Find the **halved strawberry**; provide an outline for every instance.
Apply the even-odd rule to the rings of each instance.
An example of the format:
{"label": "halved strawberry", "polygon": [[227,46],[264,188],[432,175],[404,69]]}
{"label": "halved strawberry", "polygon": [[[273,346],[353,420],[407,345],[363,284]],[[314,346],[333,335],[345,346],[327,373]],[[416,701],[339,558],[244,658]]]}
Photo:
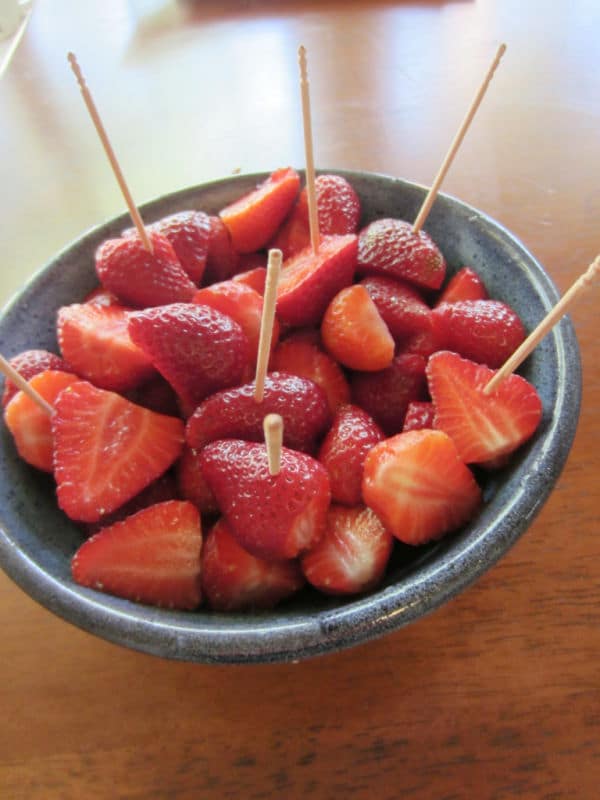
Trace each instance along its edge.
{"label": "halved strawberry", "polygon": [[250,253],[261,249],[267,245],[290,210],[299,192],[300,179],[298,174],[292,167],[276,170],[261,184],[244,196],[220,211],[220,216],[229,231],[234,248],[240,253]]}
{"label": "halved strawberry", "polygon": [[183,447],[184,429],[181,419],[160,415],[132,403],[117,394],[99,389],[84,381],[78,381],[60,393],[56,399],[52,425],[54,441],[54,473],[57,484],[58,504],[68,516],[77,521],[94,522],[124,504],[166,471],[179,456]]}
{"label": "halved strawberry", "polygon": [[277,290],[277,314],[280,320],[294,326],[318,325],[330,301],[342,289],[351,284],[356,267],[357,237],[352,234],[341,236],[323,236],[317,255],[313,253],[309,246],[284,263]]}
{"label": "halved strawberry", "polygon": [[396,341],[403,341],[414,335],[429,331],[431,327],[431,310],[417,290],[405,282],[382,276],[369,276],[360,282],[367,290],[385,324]]}
{"label": "halved strawberry", "polygon": [[158,413],[170,416],[180,416],[180,410],[179,399],[175,391],[162,375],[155,373],[149,380],[138,386],[132,391],[125,393],[126,398],[135,403]]}
{"label": "halved strawberry", "polygon": [[120,305],[102,305],[94,303],[67,305],[59,309],[57,316],[57,338],[62,355],[74,371],[100,388],[121,392],[132,389],[156,374],[150,358],[136,345],[131,341],[128,330],[128,309]]}
{"label": "halved strawberry", "polygon": [[218,510],[217,502],[201,470],[201,451],[185,446],[176,466],[177,483],[181,497],[192,502],[203,514],[215,514]]}
{"label": "halved strawberry", "polygon": [[403,428],[403,432],[411,430],[419,430],[425,428],[434,428],[435,407],[433,403],[429,401],[412,401],[407,408]]}
{"label": "halved strawberry", "polygon": [[437,289],[442,285],[446,271],[446,262],[441,252],[430,236],[423,231],[414,234],[412,224],[399,219],[386,218],[373,221],[359,233],[357,268],[361,274],[377,274],[402,279],[426,288]]}
{"label": "halved strawberry", "polygon": [[146,508],[100,531],[82,545],[72,559],[72,577],[78,584],[134,601],[167,608],[194,609],[201,603],[200,579],[202,538],[200,518],[197,510],[191,503],[183,501],[167,501]]}
{"label": "halved strawberry", "polygon": [[140,238],[136,235],[107,240],[97,249],[95,257],[97,275],[103,286],[117,297],[122,304],[141,308],[191,300],[196,287],[181,265],[170,242],[160,234],[150,231],[149,235],[153,248],[153,254],[146,251]]}
{"label": "halved strawberry", "polygon": [[308,582],[321,591],[334,595],[355,594],[373,589],[382,579],[392,551],[394,539],[373,511],[363,505],[350,508],[332,505],[328,513],[325,533],[315,546],[301,556],[301,568]]}
{"label": "halved strawberry", "polygon": [[433,355],[426,366],[430,392],[435,406],[435,426],[452,438],[462,459],[467,463],[479,463],[488,462],[513,451],[533,435],[541,420],[542,404],[536,389],[521,376],[514,374],[508,376],[489,394],[484,394],[483,390],[495,373],[485,366],[463,358],[454,353],[442,351]]}
{"label": "halved strawberry", "polygon": [[442,292],[436,304],[440,305],[445,302],[452,303],[457,301],[487,299],[488,295],[487,291],[483,282],[477,273],[469,267],[463,267],[454,274],[450,279],[447,285]]}
{"label": "halved strawberry", "polygon": [[185,210],[165,217],[148,226],[148,230],[155,231],[166,237],[172,245],[181,265],[192,281],[198,285],[202,279],[206,266],[211,228],[210,218],[205,212],[193,210]]}
{"label": "halved strawberry", "polygon": [[281,471],[276,475],[270,475],[265,444],[230,439],[213,442],[202,450],[202,469],[233,534],[241,546],[254,555],[269,560],[284,560],[293,558],[316,543],[324,531],[330,499],[329,481],[326,470],[319,462],[307,455],[284,447],[281,451]]}
{"label": "halved strawberry", "polygon": [[452,439],[441,431],[428,429],[401,433],[376,445],[366,457],[363,482],[363,496],[366,504],[375,511],[389,531],[400,540],[411,545],[418,545],[440,538],[446,533],[457,529],[472,518],[481,503],[481,492],[470,470],[462,461]]}
{"label": "halved strawberry", "polygon": [[244,284],[255,290],[263,297],[264,293],[266,280],[266,267],[257,267],[246,271],[238,273],[231,279],[237,282]]}
{"label": "halved strawberry", "polygon": [[206,285],[225,280],[230,279],[237,270],[239,261],[239,255],[233,246],[229,231],[219,216],[209,216],[210,230],[206,263],[202,283]]}
{"label": "halved strawberry", "polygon": [[332,425],[321,446],[318,456],[319,461],[324,464],[329,474],[332,499],[336,502],[351,506],[359,505],[362,501],[362,482],[364,461],[369,450],[376,444],[384,439],[384,433],[366,411],[356,406],[348,404],[340,407],[337,412]]}
{"label": "halved strawberry", "polygon": [[[13,437],[20,456],[28,463],[37,468],[51,473],[53,469],[53,442],[50,415],[22,391],[17,391],[6,406],[4,413],[5,422]],[[54,370],[45,370],[34,375],[27,383],[53,407],[57,396],[66,387],[79,380],[78,376],[67,372]]]}
{"label": "halved strawberry", "polygon": [[[24,380],[28,381],[39,373],[48,370],[61,371],[66,372],[70,371],[69,365],[61,358],[57,355],[41,349],[32,349],[20,353],[9,360],[10,365],[19,373]],[[6,378],[2,398],[2,405],[6,406],[19,389],[10,379]]]}
{"label": "halved strawberry", "polygon": [[225,520],[221,518],[208,533],[203,547],[202,562],[202,587],[204,596],[212,610],[229,611],[249,609],[270,609],[300,589],[305,582],[297,561],[267,561],[250,554],[240,546],[231,532]]}
{"label": "halved strawberry", "polygon": [[366,288],[358,283],[343,289],[332,299],[325,312],[321,326],[321,333],[324,344],[329,353],[345,366],[355,370],[377,372],[389,366],[394,356],[394,341],[390,332],[378,311]]}

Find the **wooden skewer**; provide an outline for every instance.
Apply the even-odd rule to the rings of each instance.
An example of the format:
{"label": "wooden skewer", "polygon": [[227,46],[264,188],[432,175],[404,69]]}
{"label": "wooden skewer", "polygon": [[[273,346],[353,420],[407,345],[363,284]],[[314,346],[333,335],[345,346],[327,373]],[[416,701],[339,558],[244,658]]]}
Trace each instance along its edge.
{"label": "wooden skewer", "polygon": [[419,233],[432,207],[441,185],[472,121],[487,90],[496,69],[506,49],[506,44],[501,44],[485,77],[455,137],[449,149],[417,216],[413,226],[413,233]]}
{"label": "wooden skewer", "polygon": [[306,53],[305,47],[301,45],[298,51],[298,55],[300,70],[300,81],[305,152],[306,172],[306,180],[309,220],[310,236],[313,253],[317,254],[320,244],[320,237],[315,182],[315,174],[312,133],[312,127]]}
{"label": "wooden skewer", "polygon": [[591,284],[592,280],[600,274],[600,253],[584,273],[575,281],[555,306],[529,335],[514,353],[495,374],[486,385],[483,390],[484,394],[488,394],[493,391],[504,378],[510,374],[518,367],[550,330],[561,318],[578,295],[587,289]]}
{"label": "wooden skewer", "polygon": [[74,54],[70,51],[67,57],[78,84],[85,103],[91,118],[105,151],[128,208],[130,215],[139,235],[144,247],[148,252],[153,253],[152,243],[145,229],[139,210],[134,202],[113,149],[98,112],[91,94],[87,86],[80,67]]}
{"label": "wooden skewer", "polygon": [[283,436],[283,419],[279,414],[271,413],[266,415],[263,421],[263,427],[265,438],[270,475],[275,476],[279,474],[281,467],[281,452]]}
{"label": "wooden skewer", "polygon": [[1,354],[0,356],[0,369],[5,375],[9,379],[44,411],[51,416],[54,412],[54,408],[34,389],[28,383],[12,366]]}
{"label": "wooden skewer", "polygon": [[264,395],[264,386],[270,353],[276,302],[276,294],[282,260],[282,251],[277,249],[270,249],[268,255],[267,270],[260,331],[255,379],[254,399],[258,403],[262,402]]}

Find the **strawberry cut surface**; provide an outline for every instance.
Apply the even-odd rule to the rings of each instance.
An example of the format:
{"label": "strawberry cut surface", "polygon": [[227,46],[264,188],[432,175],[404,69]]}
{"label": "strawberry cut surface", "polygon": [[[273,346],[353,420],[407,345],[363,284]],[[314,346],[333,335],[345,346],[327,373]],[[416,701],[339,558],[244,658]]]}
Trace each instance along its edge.
{"label": "strawberry cut surface", "polygon": [[415,288],[404,282],[381,276],[369,276],[361,281],[361,285],[366,288],[378,311],[393,337],[397,341],[401,341],[413,335],[429,331],[431,327],[431,311],[429,307]]}
{"label": "strawberry cut surface", "polygon": [[469,267],[463,267],[449,279],[447,286],[443,290],[435,305],[440,305],[445,302],[451,303],[466,300],[474,300],[487,299],[488,295],[487,290],[483,282],[477,273]]}
{"label": "strawberry cut surface", "polygon": [[[71,371],[69,366],[60,356],[42,349],[33,349],[24,351],[8,360],[10,364],[21,376],[24,380],[28,381],[37,374],[44,371],[49,370],[68,372]],[[18,388],[10,379],[6,378],[2,398],[2,405],[6,406],[11,399],[19,390]]]}

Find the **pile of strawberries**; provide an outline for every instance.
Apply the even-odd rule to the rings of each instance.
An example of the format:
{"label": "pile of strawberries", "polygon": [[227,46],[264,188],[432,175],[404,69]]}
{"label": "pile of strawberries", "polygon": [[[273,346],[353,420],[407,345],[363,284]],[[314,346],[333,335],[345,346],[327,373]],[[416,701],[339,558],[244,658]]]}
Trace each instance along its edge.
{"label": "pile of strawberries", "polygon": [[[360,230],[361,206],[353,187],[341,176],[321,175],[316,181],[321,239],[316,255],[310,244],[307,197],[295,170],[279,169],[253,191],[213,216],[194,210],[181,212],[147,227],[153,252],[146,250],[135,230],[102,244],[95,255],[100,288],[86,299],[57,311],[57,336],[61,356],[38,350],[18,354],[11,363],[55,409],[51,417],[7,381],[3,399],[5,420],[21,456],[36,468],[54,473],[59,507],[91,535],[73,556],[72,573],[77,583],[138,601],[172,608],[195,609],[203,600],[216,611],[271,607],[308,583],[329,594],[352,594],[373,589],[383,577],[395,540],[418,546],[464,526],[477,513],[483,498],[476,474],[499,466],[537,429],[543,408],[534,387],[518,375],[509,376],[489,395],[482,391],[494,373],[526,335],[517,314],[504,303],[488,298],[483,282],[466,266],[447,280],[445,257],[428,235],[397,219],[378,219]],[[262,403],[255,402],[253,384],[262,311],[267,248],[283,250],[270,364]],[[271,411],[284,417],[284,444],[279,475],[270,475],[261,422]]]}

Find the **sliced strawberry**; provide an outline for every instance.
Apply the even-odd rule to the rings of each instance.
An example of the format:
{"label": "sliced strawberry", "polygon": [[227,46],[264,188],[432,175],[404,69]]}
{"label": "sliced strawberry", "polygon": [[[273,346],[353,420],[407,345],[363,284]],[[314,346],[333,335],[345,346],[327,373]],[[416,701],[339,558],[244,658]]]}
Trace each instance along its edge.
{"label": "sliced strawberry", "polygon": [[306,579],[316,588],[328,594],[341,595],[361,593],[375,588],[384,575],[392,551],[394,539],[371,509],[361,506],[350,508],[332,505],[328,513],[326,532],[313,548],[301,556],[301,566]]}
{"label": "sliced strawberry", "polygon": [[206,263],[202,284],[209,285],[215,282],[223,281],[231,278],[237,270],[240,256],[234,248],[227,228],[219,216],[209,216],[210,230]]}
{"label": "sliced strawberry", "polygon": [[152,224],[148,229],[159,233],[167,238],[171,244],[181,265],[192,281],[198,285],[202,279],[205,271],[211,231],[211,224],[209,216],[202,211],[186,210],[167,216]]}
{"label": "sliced strawberry", "polygon": [[440,349],[451,350],[468,359],[482,363],[492,368],[498,368],[503,364],[524,340],[526,333],[519,316],[504,302],[493,300],[473,300],[442,304],[433,310],[432,315],[435,330]]}
{"label": "sliced strawberry", "polygon": [[339,408],[332,425],[321,446],[318,457],[327,469],[329,475],[332,498],[335,502],[351,506],[359,505],[362,501],[361,491],[364,461],[367,454],[373,446],[384,439],[384,433],[370,416],[361,408],[348,404]]}
{"label": "sliced strawberry", "polygon": [[117,297],[122,304],[141,308],[191,300],[196,288],[181,265],[170,242],[163,236],[150,230],[149,235],[153,248],[153,254],[146,251],[140,238],[136,235],[107,240],[96,251],[96,272],[103,286]]}
{"label": "sliced strawberry", "polygon": [[400,343],[396,352],[396,356],[405,355],[416,355],[421,357],[426,360],[435,352],[441,348],[441,344],[438,337],[437,328],[433,323],[433,316],[430,316],[431,327],[418,333],[414,333]]}
{"label": "sliced strawberry", "polygon": [[152,378],[129,392],[125,395],[130,401],[156,412],[162,414],[169,416],[180,416],[180,408],[177,394],[173,388],[160,374],[156,373]]}
{"label": "sliced strawberry", "polygon": [[426,387],[425,370],[426,362],[421,356],[412,354],[397,355],[389,367],[377,373],[356,373],[351,378],[351,392],[353,402],[362,408],[374,418],[388,436],[399,433],[402,429],[407,408],[411,401],[424,399]]}
{"label": "sliced strawberry", "polygon": [[361,274],[377,274],[395,278],[403,279],[422,287],[437,289],[442,285],[446,270],[446,262],[441,252],[429,235],[422,231],[415,234],[411,224],[403,220],[384,218],[370,223],[359,235],[357,268]]}
{"label": "sliced strawberry", "polygon": [[200,458],[202,452],[186,446],[176,466],[177,482],[181,497],[192,502],[203,514],[215,514],[218,510],[217,502],[202,472]]}
{"label": "sliced strawberry", "polygon": [[[57,355],[41,349],[32,349],[20,353],[9,360],[10,365],[19,373],[24,380],[28,381],[39,373],[48,370],[61,371],[66,372],[70,371],[69,365],[61,358]],[[10,379],[6,378],[2,398],[2,406],[6,406],[19,389]]]}
{"label": "sliced strawberry", "polygon": [[230,439],[213,442],[202,450],[202,469],[233,534],[242,547],[258,557],[276,561],[294,558],[301,552],[313,546],[323,534],[330,500],[329,480],[325,468],[316,460],[305,454],[283,447],[281,451],[281,471],[273,477],[269,472],[266,448],[263,444]]}
{"label": "sliced strawberry", "polygon": [[429,401],[412,401],[408,406],[404,420],[403,431],[418,430],[425,428],[434,428],[435,407],[433,403]]}
{"label": "sliced strawberry", "polygon": [[[5,422],[13,437],[20,456],[28,463],[37,468],[51,473],[53,469],[53,443],[50,415],[22,391],[17,391],[6,406],[4,413]],[[34,375],[27,383],[53,407],[57,396],[66,387],[79,380],[78,376],[67,372],[54,370],[45,370]]]}
{"label": "sliced strawberry", "polygon": [[54,471],[59,505],[68,516],[77,521],[94,522],[124,504],[166,471],[179,456],[183,447],[184,431],[182,420],[157,414],[134,404],[114,393],[99,389],[84,381],[79,381],[60,393],[56,399],[52,425],[54,441]]}
{"label": "sliced strawberry", "polygon": [[488,294],[483,282],[477,273],[469,267],[463,267],[451,277],[447,285],[442,292],[436,304],[440,305],[445,302],[451,303],[466,300],[473,300],[488,299]]}
{"label": "sliced strawberry", "polygon": [[215,309],[202,305],[178,303],[133,313],[129,317],[129,333],[132,339],[151,359],[153,364],[188,405],[193,408],[212,392],[240,383],[249,359],[249,342],[238,323]]}
{"label": "sliced strawberry", "polygon": [[103,307],[116,305],[121,306],[122,305],[117,297],[102,286],[99,286],[86,296],[83,302],[87,304],[91,304],[101,306]]}
{"label": "sliced strawberry", "polygon": [[355,235],[323,237],[316,256],[310,247],[303,250],[284,264],[277,289],[277,314],[280,320],[294,326],[318,325],[329,303],[340,290],[352,283],[356,265],[357,239]]}
{"label": "sliced strawberry", "polygon": [[114,304],[108,306],[92,303],[67,305],[59,309],[57,316],[57,338],[62,355],[76,373],[101,388],[122,392],[132,389],[155,374],[155,370],[148,356],[131,341],[128,331],[128,308]]}
{"label": "sliced strawberry", "polygon": [[219,611],[230,611],[250,609],[270,609],[300,589],[305,582],[297,561],[266,561],[250,554],[240,546],[230,531],[225,519],[220,519],[209,532],[204,544],[202,559],[202,587],[204,596],[212,609]]}
{"label": "sliced strawberry", "polygon": [[429,331],[431,327],[431,310],[415,288],[404,282],[381,276],[369,276],[360,282],[366,288],[378,311],[393,337],[397,341],[403,341],[414,335]]}
{"label": "sliced strawberry", "polygon": [[457,529],[472,518],[481,503],[481,492],[470,470],[462,461],[452,439],[440,430],[423,429],[399,434],[376,445],[368,454],[365,463],[363,483],[363,496],[367,505],[374,510],[388,530],[400,540],[410,545],[418,545],[440,538],[446,533]]}
{"label": "sliced strawberry", "polygon": [[81,546],[72,559],[72,572],[75,583],[134,601],[167,608],[194,609],[201,603],[200,581],[202,536],[199,513],[190,502],[166,501],[149,507],[100,531]]}
{"label": "sliced strawberry", "polygon": [[487,367],[462,358],[454,353],[442,351],[433,355],[426,366],[430,392],[435,406],[435,426],[452,438],[462,459],[467,463],[477,463],[488,462],[513,451],[531,437],[539,425],[543,409],[539,395],[533,386],[518,374],[508,375],[490,394],[484,394],[483,390],[495,373]]}
{"label": "sliced strawberry", "polygon": [[262,296],[264,294],[266,279],[266,267],[256,267],[256,268],[236,274],[233,278],[234,281],[244,284],[255,290]]}
{"label": "sliced strawberry", "polygon": [[293,334],[284,341],[279,343],[272,356],[270,363],[273,370],[308,378],[322,388],[326,394],[330,410],[333,415],[339,406],[350,401],[350,390],[347,379],[338,364],[316,344],[308,340],[302,335]]}
{"label": "sliced strawberry", "polygon": [[299,193],[300,179],[296,171],[290,167],[275,171],[262,183],[246,195],[221,210],[220,216],[229,231],[234,248],[240,253],[250,253],[261,249],[267,245],[290,210]]}
{"label": "sliced strawberry", "polygon": [[266,375],[263,402],[257,403],[254,398],[255,383],[251,382],[235,388],[218,392],[207,398],[200,404],[187,422],[186,436],[189,446],[199,450],[210,442],[218,439],[235,438],[253,441],[264,441],[263,422],[266,413],[278,413],[284,418],[284,445],[303,451],[312,451],[316,440],[326,429],[331,420],[327,399],[322,389],[314,382],[298,376],[275,372]]}
{"label": "sliced strawberry", "polygon": [[364,286],[355,284],[342,289],[332,300],[325,311],[321,327],[321,333],[324,344],[329,353],[346,367],[356,370],[376,372],[389,367],[394,356],[394,341],[389,330]]}

